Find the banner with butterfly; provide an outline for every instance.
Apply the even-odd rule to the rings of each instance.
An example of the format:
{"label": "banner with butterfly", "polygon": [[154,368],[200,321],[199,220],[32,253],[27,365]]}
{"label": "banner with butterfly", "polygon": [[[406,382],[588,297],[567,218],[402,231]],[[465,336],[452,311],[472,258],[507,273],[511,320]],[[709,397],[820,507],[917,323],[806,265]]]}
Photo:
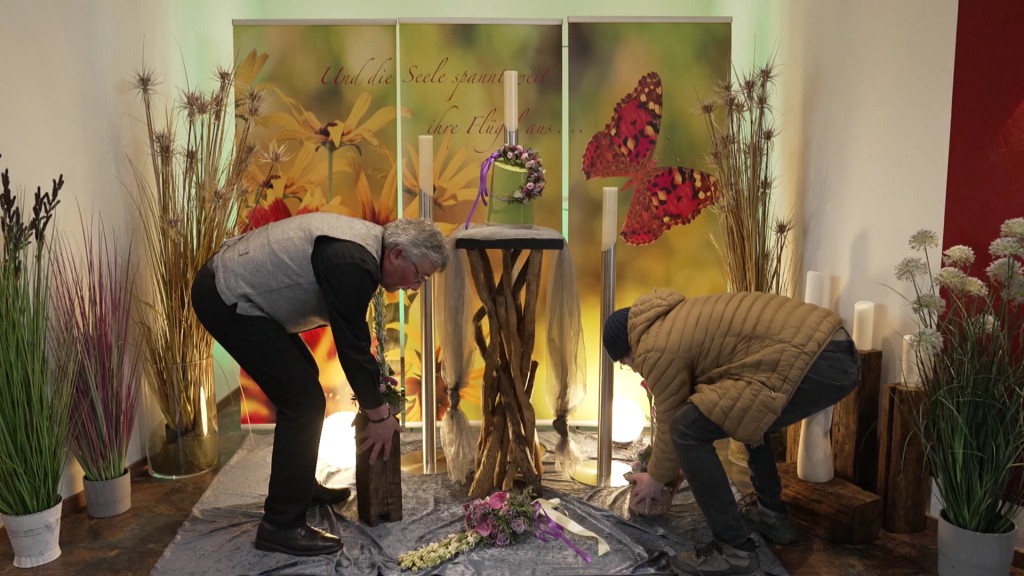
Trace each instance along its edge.
{"label": "banner with butterfly", "polygon": [[[727,19],[586,20],[570,18],[568,26],[569,50],[569,106],[568,211],[570,244],[579,281],[584,334],[600,335],[601,242],[602,188],[618,187],[615,307],[625,306],[653,288],[672,288],[690,296],[724,291],[725,282],[710,235],[720,231],[713,207],[718,197],[717,180],[708,170],[709,137],[699,104],[701,96],[713,93],[716,84],[730,77],[731,24]],[[599,337],[587,338],[588,374],[598,374],[601,354]],[[582,420],[597,419],[596,395],[591,395],[575,415]],[[645,405],[641,386],[619,386],[617,392]],[[616,376],[620,380],[634,377],[624,372]]]}

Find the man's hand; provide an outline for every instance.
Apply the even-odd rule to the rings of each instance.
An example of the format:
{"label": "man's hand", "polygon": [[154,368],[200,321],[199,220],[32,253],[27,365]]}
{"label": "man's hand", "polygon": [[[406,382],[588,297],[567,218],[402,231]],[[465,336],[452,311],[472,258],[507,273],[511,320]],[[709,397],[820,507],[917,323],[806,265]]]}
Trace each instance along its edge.
{"label": "man's hand", "polygon": [[368,449],[372,451],[369,460],[372,464],[376,461],[378,454],[382,454],[385,461],[389,459],[392,443],[392,437],[400,428],[398,420],[390,415],[390,409],[386,403],[377,408],[364,411],[365,415],[371,420],[385,419],[381,422],[369,423],[359,438],[360,442],[357,452],[361,453]]}
{"label": "man's hand", "polygon": [[646,472],[638,472],[633,474],[633,478],[636,483],[632,490],[634,499],[638,503],[643,503],[646,501],[650,501],[659,496],[664,486],[663,484],[655,480]]}

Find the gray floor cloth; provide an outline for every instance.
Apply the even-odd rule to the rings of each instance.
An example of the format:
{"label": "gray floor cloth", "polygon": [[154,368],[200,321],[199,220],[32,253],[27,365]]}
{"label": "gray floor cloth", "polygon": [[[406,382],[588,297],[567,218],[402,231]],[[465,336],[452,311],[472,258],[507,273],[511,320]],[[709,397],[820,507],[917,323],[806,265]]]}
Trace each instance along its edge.
{"label": "gray floor cloth", "polygon": [[[308,522],[342,537],[344,549],[335,555],[304,558],[256,551],[253,543],[267,484],[273,435],[257,433],[246,439],[233,458],[221,470],[150,573],[155,576],[217,575],[396,575],[402,573],[396,559],[398,555],[462,529],[466,487],[452,483],[445,475],[403,474],[403,521],[368,527],[358,521],[355,499],[336,507],[310,507]],[[672,574],[667,557],[711,539],[703,517],[687,489],[677,492],[669,514],[654,518],[631,516],[628,510],[628,488],[594,488],[563,477],[555,471],[551,450],[557,438],[552,431],[542,431],[538,438],[548,449],[545,457],[544,498],[559,498],[564,512],[578,523],[604,537],[611,551],[599,557],[595,540],[569,535],[574,543],[593,557],[589,564],[563,543],[531,539],[506,548],[478,548],[422,574],[461,576],[473,574],[538,575]],[[762,569],[775,576],[788,575],[766,546],[759,548]],[[575,433],[584,457],[596,454],[596,435]],[[421,448],[418,433],[403,433],[403,454]],[[616,447],[612,458],[631,461],[637,446]]]}

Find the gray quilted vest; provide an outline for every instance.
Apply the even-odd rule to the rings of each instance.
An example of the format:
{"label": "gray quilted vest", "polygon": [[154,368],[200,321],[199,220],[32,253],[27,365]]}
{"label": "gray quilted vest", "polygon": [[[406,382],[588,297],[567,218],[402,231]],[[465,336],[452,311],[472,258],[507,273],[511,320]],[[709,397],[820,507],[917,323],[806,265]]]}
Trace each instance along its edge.
{"label": "gray quilted vest", "polygon": [[278,221],[225,241],[210,262],[220,296],[228,305],[237,303],[239,314],[269,317],[282,325],[292,334],[328,324],[327,307],[313,273],[311,257],[316,237],[323,236],[354,242],[364,247],[379,262],[381,257],[383,230],[381,226],[363,220],[330,213],[309,213]]}

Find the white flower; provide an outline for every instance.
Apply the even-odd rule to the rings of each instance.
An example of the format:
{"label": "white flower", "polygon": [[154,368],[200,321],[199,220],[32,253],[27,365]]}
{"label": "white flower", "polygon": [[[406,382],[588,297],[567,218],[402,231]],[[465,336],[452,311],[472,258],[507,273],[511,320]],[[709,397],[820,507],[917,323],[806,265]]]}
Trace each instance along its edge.
{"label": "white flower", "polygon": [[935,284],[939,286],[950,290],[956,293],[961,293],[965,292],[967,288],[968,276],[965,272],[957,268],[949,267],[943,267],[935,276]]}
{"label": "white flower", "polygon": [[926,275],[928,271],[927,265],[923,259],[916,257],[906,257],[895,267],[895,275],[898,280],[903,281],[912,281],[917,277]]}
{"label": "white flower", "polygon": [[960,268],[967,268],[975,261],[975,255],[973,249],[967,246],[961,245],[957,245],[947,249],[943,255],[943,263],[948,266],[954,266]]}
{"label": "white flower", "polygon": [[926,315],[933,319],[938,317],[945,309],[945,301],[940,297],[933,293],[926,293],[921,295],[911,303],[913,312],[920,316]]}
{"label": "white flower", "polygon": [[915,351],[922,355],[931,355],[936,353],[942,348],[943,340],[942,335],[934,329],[924,328],[915,334],[911,335],[910,342]]}
{"label": "white flower", "polygon": [[996,239],[990,244],[989,251],[992,256],[997,258],[1004,257],[1019,257],[1024,255],[1024,246],[1019,239],[1008,237],[1001,237]]}
{"label": "white flower", "polygon": [[1006,220],[1002,225],[1000,231],[1001,236],[1013,238],[1020,240],[1024,240],[1024,218],[1020,217]]}
{"label": "white flower", "polygon": [[938,241],[936,233],[930,230],[922,229],[911,236],[909,243],[910,247],[915,250],[922,250],[931,247],[938,247]]}
{"label": "white flower", "polygon": [[986,269],[986,273],[991,280],[999,285],[1008,284],[1012,277],[1021,273],[1021,267],[1017,260],[1007,257],[1002,257],[992,262]]}
{"label": "white flower", "polygon": [[979,279],[972,276],[967,276],[963,292],[969,296],[974,296],[980,298],[985,298],[988,294],[987,286]]}

